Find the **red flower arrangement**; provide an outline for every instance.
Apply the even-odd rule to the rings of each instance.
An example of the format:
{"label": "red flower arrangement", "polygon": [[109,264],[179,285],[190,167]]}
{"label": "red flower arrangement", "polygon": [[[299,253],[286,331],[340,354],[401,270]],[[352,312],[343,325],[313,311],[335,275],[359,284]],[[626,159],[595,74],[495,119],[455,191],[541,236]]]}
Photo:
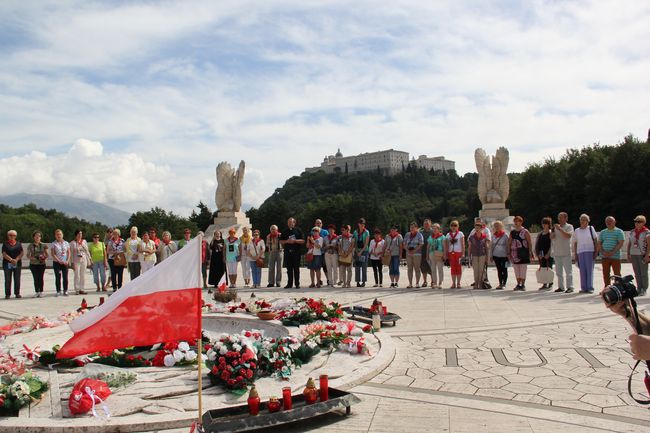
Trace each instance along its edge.
{"label": "red flower arrangement", "polygon": [[333,302],[326,304],[323,299],[303,298],[295,302],[292,308],[283,310],[279,312],[276,318],[282,321],[285,326],[297,326],[312,323],[318,320],[330,320],[343,318],[343,312],[340,307],[340,304]]}
{"label": "red flower arrangement", "polygon": [[[231,390],[245,391],[249,385],[253,384],[257,375],[257,357],[254,351],[242,337],[237,335],[224,335],[206,353],[207,360],[206,364],[210,369],[208,376],[211,382],[216,385],[222,385]],[[243,337],[256,339],[256,337],[261,338],[248,330]]]}

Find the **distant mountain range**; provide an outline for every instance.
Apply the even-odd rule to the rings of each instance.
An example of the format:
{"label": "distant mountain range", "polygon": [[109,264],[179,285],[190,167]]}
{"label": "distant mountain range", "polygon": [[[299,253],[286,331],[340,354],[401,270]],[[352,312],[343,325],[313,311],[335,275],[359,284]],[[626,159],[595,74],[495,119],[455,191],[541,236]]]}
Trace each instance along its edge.
{"label": "distant mountain range", "polygon": [[5,196],[0,196],[0,203],[13,207],[19,207],[31,203],[35,204],[38,207],[46,209],[55,209],[68,215],[68,216],[80,218],[92,223],[99,222],[109,226],[126,225],[131,215],[127,212],[90,200],[61,195],[30,194],[22,193],[18,194]]}

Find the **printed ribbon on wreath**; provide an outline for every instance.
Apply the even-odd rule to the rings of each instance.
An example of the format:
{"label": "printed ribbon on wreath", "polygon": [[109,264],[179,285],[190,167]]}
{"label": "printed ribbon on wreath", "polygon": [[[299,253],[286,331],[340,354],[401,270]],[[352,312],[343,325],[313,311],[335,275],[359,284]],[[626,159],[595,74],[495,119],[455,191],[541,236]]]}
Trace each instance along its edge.
{"label": "printed ribbon on wreath", "polygon": [[34,349],[30,349],[26,344],[23,344],[23,349],[21,349],[20,353],[24,355],[27,359],[34,362],[38,362],[38,361],[40,357],[40,346],[36,346]]}
{"label": "printed ribbon on wreath", "polygon": [[357,338],[348,337],[341,342],[348,345],[348,351],[351,353],[355,353],[355,352],[360,354],[364,352],[364,349],[367,350],[364,337],[355,337]]}
{"label": "printed ribbon on wreath", "polygon": [[100,397],[96,395],[94,390],[87,386],[83,389],[90,397],[92,401],[92,408],[91,410],[94,417],[100,418],[96,410],[96,404],[95,399],[97,399],[101,406],[105,414],[105,419],[108,420],[111,416],[108,408]]}

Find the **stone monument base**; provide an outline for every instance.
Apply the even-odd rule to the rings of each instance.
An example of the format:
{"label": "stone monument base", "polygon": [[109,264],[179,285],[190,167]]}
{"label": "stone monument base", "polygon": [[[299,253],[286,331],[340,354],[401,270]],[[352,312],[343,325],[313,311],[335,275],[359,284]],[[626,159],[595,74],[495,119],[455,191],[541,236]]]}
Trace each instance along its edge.
{"label": "stone monument base", "polygon": [[505,208],[505,204],[501,203],[494,203],[490,204],[484,204],[482,210],[479,211],[479,215],[483,221],[491,227],[493,222],[499,220],[503,222],[505,231],[510,231],[514,225],[513,221],[514,217],[510,216],[509,209]]}
{"label": "stone monument base", "polygon": [[246,216],[244,212],[232,212],[220,211],[212,224],[206,229],[205,236],[206,240],[210,241],[213,237],[215,231],[217,230],[221,231],[223,238],[227,238],[230,227],[235,228],[237,237],[241,236],[243,227],[246,226],[251,228],[250,220]]}

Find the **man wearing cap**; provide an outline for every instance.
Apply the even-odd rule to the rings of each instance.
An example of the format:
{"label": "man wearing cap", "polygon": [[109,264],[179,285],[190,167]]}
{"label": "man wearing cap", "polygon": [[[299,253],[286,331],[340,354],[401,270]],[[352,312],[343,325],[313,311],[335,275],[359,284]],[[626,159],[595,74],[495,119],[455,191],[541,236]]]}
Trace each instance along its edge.
{"label": "man wearing cap", "polygon": [[284,250],[284,263],[287,270],[288,280],[287,284],[284,289],[294,287],[299,288],[300,286],[300,269],[301,249],[305,242],[304,236],[301,230],[297,227],[295,218],[290,217],[287,222],[288,228],[280,235],[280,243]]}

